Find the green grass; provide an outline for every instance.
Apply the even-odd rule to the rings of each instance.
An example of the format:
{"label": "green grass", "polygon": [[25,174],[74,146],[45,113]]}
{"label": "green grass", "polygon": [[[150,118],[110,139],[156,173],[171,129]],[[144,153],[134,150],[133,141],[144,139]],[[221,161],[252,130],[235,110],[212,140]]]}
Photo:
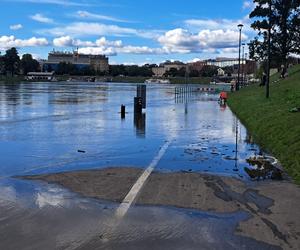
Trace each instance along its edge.
{"label": "green grass", "polygon": [[[288,78],[277,83],[270,84],[270,98],[266,100],[265,93],[265,88],[257,86],[250,86],[234,93],[230,94],[228,103],[232,110],[240,119],[255,139],[258,144],[278,158],[291,177],[295,180],[296,183],[300,184],[300,112],[293,113],[289,111],[295,107],[300,108],[300,64],[290,69]],[[279,74],[272,76],[271,81],[278,79]]]}

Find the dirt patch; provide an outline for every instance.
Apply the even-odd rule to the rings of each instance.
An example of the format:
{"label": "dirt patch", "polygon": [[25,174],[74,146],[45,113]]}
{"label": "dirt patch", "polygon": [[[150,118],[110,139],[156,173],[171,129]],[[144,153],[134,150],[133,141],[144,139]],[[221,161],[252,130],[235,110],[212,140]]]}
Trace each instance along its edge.
{"label": "dirt patch", "polygon": [[94,198],[103,199],[112,201],[121,202],[125,197],[130,189],[141,174],[143,170],[136,168],[105,168],[107,169],[99,170],[79,171],[62,173],[46,174],[32,176],[28,176],[18,177],[19,178],[31,180],[40,180],[45,181],[49,183],[53,183],[58,184],[72,191],[80,194],[87,197]]}

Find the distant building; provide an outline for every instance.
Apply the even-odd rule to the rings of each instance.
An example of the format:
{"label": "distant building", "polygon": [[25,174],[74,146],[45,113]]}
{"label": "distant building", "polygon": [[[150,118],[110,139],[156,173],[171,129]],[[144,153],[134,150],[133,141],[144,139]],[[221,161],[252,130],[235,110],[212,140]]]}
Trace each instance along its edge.
{"label": "distant building", "polygon": [[170,69],[175,69],[179,71],[180,69],[185,68],[186,68],[186,64],[183,63],[179,61],[170,62],[172,61],[167,61],[165,62],[160,64],[159,67],[154,67],[152,68],[152,72],[153,72],[155,77],[164,77],[166,72],[172,70]]}
{"label": "distant building", "polygon": [[251,60],[247,60],[245,65],[242,66],[243,73],[244,71],[247,74],[251,74],[255,73],[258,67],[258,63],[255,61]]}
{"label": "distant building", "polygon": [[[230,66],[238,65],[239,63],[239,59],[237,58],[233,58],[219,57],[215,59],[210,59],[206,61],[208,66],[209,65],[214,66],[222,68]],[[241,64],[245,64],[246,62],[246,60],[245,59],[241,59]]]}
{"label": "distant building", "polygon": [[[156,77],[164,77],[165,73],[173,69],[179,70],[183,68],[187,68],[188,72],[196,71],[201,72],[205,66],[214,66],[218,68],[218,76],[225,76],[226,73],[224,69],[226,67],[231,67],[233,75],[237,74],[239,61],[238,58],[233,58],[219,57],[215,59],[201,60],[185,64],[179,61],[167,61],[159,65],[159,67],[152,67],[152,71]],[[241,73],[243,72],[249,74],[251,74],[256,71],[257,67],[256,62],[251,60],[241,59]]]}
{"label": "distant building", "polygon": [[222,68],[218,68],[217,71],[217,75],[220,76],[224,76],[225,74],[225,72]]}
{"label": "distant building", "polygon": [[159,66],[163,66],[167,72],[168,71],[171,69],[175,69],[179,70],[186,67],[186,65],[182,62],[178,61],[170,62],[172,61],[168,61],[164,63]]}
{"label": "distant building", "polygon": [[205,65],[207,65],[207,62],[205,61],[196,61],[198,62],[193,62],[188,64],[189,70],[190,71],[194,71],[192,70],[200,72]]}
{"label": "distant building", "polygon": [[85,67],[90,66],[96,71],[101,72],[108,72],[109,70],[109,63],[108,59],[109,58],[104,55],[93,55],[81,54],[76,51],[70,52],[65,52],[53,51],[48,54],[48,60],[43,62],[43,67],[44,71],[48,71],[57,70],[57,68],[58,64],[62,62],[71,63],[77,67],[79,69],[81,69]]}
{"label": "distant building", "polygon": [[166,72],[166,68],[164,67],[154,67],[153,66],[152,71],[155,77],[163,77]]}
{"label": "distant building", "polygon": [[26,78],[28,80],[43,80],[52,81],[54,78],[54,72],[28,72]]}

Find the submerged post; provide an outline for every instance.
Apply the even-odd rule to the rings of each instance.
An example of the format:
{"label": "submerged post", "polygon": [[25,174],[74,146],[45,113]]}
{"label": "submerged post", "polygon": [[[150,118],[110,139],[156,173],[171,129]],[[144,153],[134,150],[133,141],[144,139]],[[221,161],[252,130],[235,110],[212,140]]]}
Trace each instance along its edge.
{"label": "submerged post", "polygon": [[125,105],[122,104],[121,107],[121,119],[125,119],[126,108]]}
{"label": "submerged post", "polygon": [[143,109],[142,98],[140,97],[135,97],[134,100],[134,113],[137,114],[142,114],[142,107]]}
{"label": "submerged post", "polygon": [[137,88],[137,92],[136,97],[140,97],[142,100],[142,108],[145,109],[146,107],[146,85],[138,85]]}

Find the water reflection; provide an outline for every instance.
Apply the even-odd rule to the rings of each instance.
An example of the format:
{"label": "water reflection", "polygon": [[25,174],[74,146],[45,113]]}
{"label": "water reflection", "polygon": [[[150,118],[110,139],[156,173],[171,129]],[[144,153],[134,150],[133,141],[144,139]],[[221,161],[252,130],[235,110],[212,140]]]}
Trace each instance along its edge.
{"label": "water reflection", "polygon": [[136,133],[137,137],[139,137],[144,138],[146,134],[146,113],[134,113],[134,125],[136,129]]}
{"label": "water reflection", "polygon": [[[235,233],[238,224],[251,217],[246,212],[240,211],[233,213],[220,213],[204,212],[187,209],[180,209],[158,206],[135,206],[131,208],[127,215],[117,227],[112,223],[118,204],[90,199],[86,199],[54,186],[20,180],[0,181],[0,217],[1,221],[0,232],[1,237],[0,249],[30,249],[34,248],[39,249],[53,249],[53,245],[58,249],[74,248],[93,249],[156,249],[164,248],[171,249],[199,249],[200,245],[207,249],[238,249],[241,245],[246,246],[250,249],[276,249],[269,245],[247,237],[240,236]],[[105,242],[100,236],[105,233],[109,239]],[[8,193],[3,196],[4,190]]]}
{"label": "water reflection", "polygon": [[234,171],[238,171],[238,133],[239,135],[238,130],[238,121],[236,117],[235,122],[235,159],[234,157],[235,161],[235,168],[233,169]]}
{"label": "water reflection", "polygon": [[[131,166],[144,167],[148,165],[165,140],[172,138],[173,142],[165,155],[157,167],[160,171],[176,171],[189,170],[239,176],[247,176],[243,169],[247,164],[245,159],[253,154],[253,149],[259,150],[258,146],[254,144],[249,145],[245,142],[247,134],[246,130],[227,107],[219,107],[217,95],[192,91],[178,95],[173,95],[176,91],[174,85],[147,85],[147,108],[144,114],[134,116],[133,107],[133,100],[136,95],[137,84],[99,83],[23,83],[12,87],[0,85],[0,148],[1,152],[0,167],[0,175],[14,175],[18,174],[55,172],[89,168],[89,169],[110,166]],[[120,104],[126,105],[126,119],[120,120]],[[78,154],[78,149],[85,150],[86,154]],[[232,171],[238,167],[240,171]]]}
{"label": "water reflection", "polygon": [[50,187],[47,191],[43,190],[38,192],[36,198],[36,203],[40,209],[46,206],[62,207],[68,205],[66,204],[68,200],[65,199],[63,191],[61,189],[54,187]]}

